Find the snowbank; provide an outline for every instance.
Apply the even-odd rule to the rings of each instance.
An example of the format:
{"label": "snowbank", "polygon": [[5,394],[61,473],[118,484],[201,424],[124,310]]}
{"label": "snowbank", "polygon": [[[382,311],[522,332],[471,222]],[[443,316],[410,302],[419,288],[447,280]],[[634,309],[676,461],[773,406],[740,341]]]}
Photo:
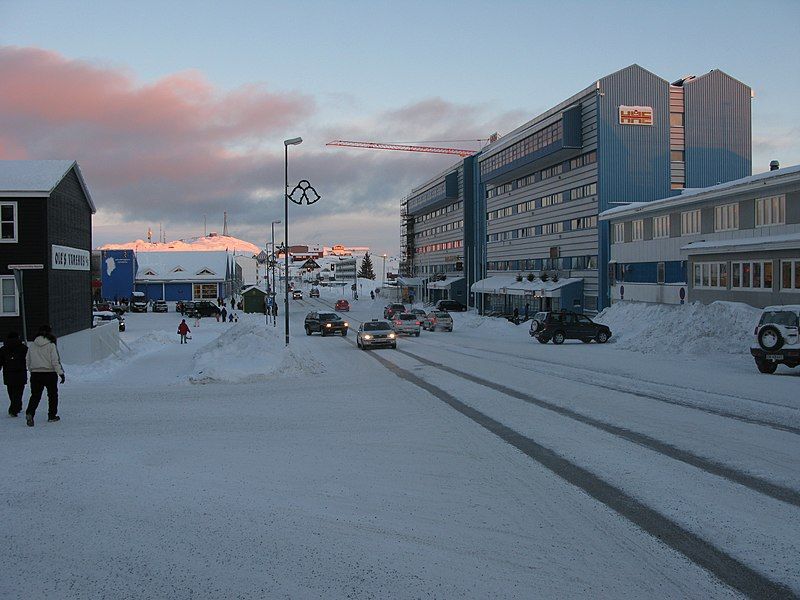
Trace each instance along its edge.
{"label": "snowbank", "polygon": [[668,305],[634,302],[618,302],[601,312],[595,320],[610,327],[613,335],[611,341],[619,349],[633,350],[646,353],[681,354],[699,355],[708,354],[748,354],[753,332],[761,311],[747,304],[717,301],[707,305],[695,303],[684,305]]}
{"label": "snowbank", "polygon": [[244,320],[234,325],[217,338],[199,350],[193,357],[193,373],[189,379],[194,383],[206,383],[217,382],[240,383],[260,381],[277,377],[316,374],[324,372],[323,368],[310,351],[294,346],[285,347],[282,328],[265,327],[260,318],[256,320]]}
{"label": "snowbank", "polygon": [[64,366],[69,378],[78,381],[99,381],[105,379],[112,373],[135,359],[163,349],[165,345],[178,344],[180,339],[175,335],[161,330],[155,330],[141,335],[121,346],[119,353],[90,364],[71,364],[65,361]]}

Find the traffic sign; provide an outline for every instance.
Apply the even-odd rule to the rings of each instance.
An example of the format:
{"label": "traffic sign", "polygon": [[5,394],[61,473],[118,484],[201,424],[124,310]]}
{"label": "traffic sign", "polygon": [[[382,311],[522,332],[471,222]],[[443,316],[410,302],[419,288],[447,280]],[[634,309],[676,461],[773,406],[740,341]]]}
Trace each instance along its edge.
{"label": "traffic sign", "polygon": [[43,264],[11,264],[6,267],[10,270],[41,270],[44,268]]}

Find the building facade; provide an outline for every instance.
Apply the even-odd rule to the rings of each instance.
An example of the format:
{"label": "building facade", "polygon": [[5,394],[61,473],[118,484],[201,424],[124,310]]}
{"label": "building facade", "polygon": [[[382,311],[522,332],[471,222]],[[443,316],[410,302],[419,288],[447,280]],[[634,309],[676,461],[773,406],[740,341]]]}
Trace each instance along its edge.
{"label": "building facade", "polygon": [[[670,83],[638,65],[633,65],[603,78],[485,148],[478,157],[477,197],[485,219],[485,260],[488,277],[509,273],[576,281],[573,286],[582,288],[580,294],[562,287],[542,292],[538,297],[516,292],[483,294],[483,305],[503,313],[533,301],[536,308],[573,308],[592,312],[608,305],[610,297],[606,266],[611,255],[608,223],[598,221],[598,214],[620,202],[653,200],[676,194],[686,187],[702,187],[751,174],[750,88],[718,70]],[[573,305],[563,307],[560,297],[568,290]]]}
{"label": "building facade", "polygon": [[637,202],[611,209],[601,215],[601,221],[608,223],[612,233],[611,260],[608,268],[612,301],[628,300],[677,304],[689,301],[707,303],[717,300],[741,302],[758,307],[781,304],[800,304],[800,166],[778,169],[776,163],[772,171],[705,188],[687,190],[679,196],[666,198],[652,202]]}
{"label": "building facade", "polygon": [[[3,338],[12,330],[22,334],[22,314],[24,309],[28,339],[33,338],[40,325],[49,324],[57,337],[92,327],[90,254],[92,236],[91,225],[95,207],[78,165],[75,161],[63,160],[40,161],[0,161],[0,334]],[[24,308],[19,286],[11,269],[15,264],[39,267],[21,272]]]}

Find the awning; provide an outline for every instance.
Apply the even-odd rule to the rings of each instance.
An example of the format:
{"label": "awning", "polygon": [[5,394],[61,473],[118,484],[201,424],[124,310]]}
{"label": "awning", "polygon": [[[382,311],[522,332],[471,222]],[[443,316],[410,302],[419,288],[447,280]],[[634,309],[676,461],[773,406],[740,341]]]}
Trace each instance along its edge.
{"label": "awning", "polygon": [[427,284],[427,289],[449,289],[452,284],[464,280],[463,275],[458,277],[449,277],[445,279],[441,280],[434,281]]}
{"label": "awning", "polygon": [[471,287],[471,291],[477,293],[505,295],[545,297],[560,297],[562,288],[575,284],[582,283],[583,278],[563,278],[556,281],[543,281],[537,278],[529,282],[525,276],[521,281],[517,281],[516,276],[499,275],[487,278],[474,283]]}
{"label": "awning", "polygon": [[398,277],[397,280],[400,285],[406,287],[422,287],[425,281],[427,281],[422,278],[416,277]]}
{"label": "awning", "polygon": [[707,240],[692,242],[681,247],[682,252],[687,255],[723,253],[749,251],[784,250],[792,250],[800,248],[800,233],[779,235],[768,235],[756,237]]}

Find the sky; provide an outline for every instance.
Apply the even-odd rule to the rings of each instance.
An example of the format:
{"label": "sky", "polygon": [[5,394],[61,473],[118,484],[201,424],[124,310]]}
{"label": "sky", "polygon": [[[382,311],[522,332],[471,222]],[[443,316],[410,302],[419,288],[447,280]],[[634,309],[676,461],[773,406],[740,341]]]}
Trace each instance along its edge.
{"label": "sky", "polygon": [[[800,1],[766,2],[521,2],[517,1],[293,2],[55,2],[0,0],[0,159],[74,158],[79,162],[98,209],[94,222],[94,245],[142,238],[162,225],[169,240],[203,234],[204,214],[210,230],[222,230],[222,211],[228,211],[230,234],[264,245],[271,221],[283,218],[283,139],[301,136],[304,143],[289,148],[289,181],[309,180],[322,197],[314,206],[290,206],[290,243],[369,245],[375,253],[397,254],[400,242],[400,203],[407,193],[455,162],[452,156],[325,147],[333,139],[403,142],[476,140],[511,130],[607,74],[636,62],[669,81],[718,68],[753,87],[753,171],[765,171],[773,158],[785,166],[800,164],[800,117],[795,107],[800,93]],[[440,144],[478,149],[481,141]]]}

